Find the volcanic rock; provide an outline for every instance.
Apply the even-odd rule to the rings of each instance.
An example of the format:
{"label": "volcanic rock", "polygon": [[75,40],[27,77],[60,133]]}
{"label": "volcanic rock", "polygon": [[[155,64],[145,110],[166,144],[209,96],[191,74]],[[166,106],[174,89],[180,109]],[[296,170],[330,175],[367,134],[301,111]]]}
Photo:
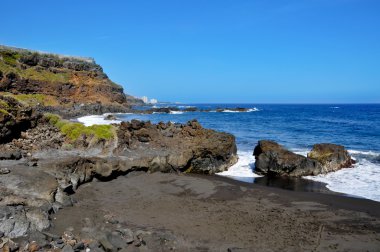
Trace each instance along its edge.
{"label": "volcanic rock", "polygon": [[265,174],[269,176],[291,176],[295,177],[320,174],[322,171],[322,166],[318,161],[307,158],[301,155],[296,154],[284,148],[284,147],[273,141],[265,140],[261,140],[255,148],[253,154],[256,159],[255,165],[257,173]]}
{"label": "volcanic rock", "polygon": [[323,168],[323,173],[325,173],[338,170],[342,168],[347,168],[352,166],[355,162],[348,153],[344,146],[328,143],[323,143],[319,144],[315,144],[312,149],[308,154],[307,157],[318,161],[322,164]]}

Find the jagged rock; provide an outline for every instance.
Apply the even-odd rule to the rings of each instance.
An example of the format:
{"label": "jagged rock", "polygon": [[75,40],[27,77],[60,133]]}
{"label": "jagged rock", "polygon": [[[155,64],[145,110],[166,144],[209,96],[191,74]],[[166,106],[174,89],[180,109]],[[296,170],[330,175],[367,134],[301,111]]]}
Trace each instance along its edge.
{"label": "jagged rock", "polygon": [[310,152],[306,155],[310,158],[318,161],[322,164],[323,168],[323,173],[325,173],[338,170],[342,168],[347,168],[352,166],[355,162],[348,153],[344,146],[328,143],[323,143],[319,144],[315,144]]}
{"label": "jagged rock", "polygon": [[202,128],[202,127],[196,120],[188,122],[186,125],[167,123],[160,123],[156,125],[146,122],[141,122],[133,119],[131,122],[122,122],[117,132],[118,136],[118,148],[113,152],[119,156],[131,157],[131,150],[133,150],[133,154],[127,167],[145,167],[151,171],[171,172],[174,171],[211,174],[225,170],[237,161],[235,139],[232,135]]}
{"label": "jagged rock", "polygon": [[261,140],[255,148],[253,155],[255,156],[256,160],[255,164],[256,168],[255,167],[256,172],[270,176],[291,176],[296,177],[310,175],[316,175],[322,173],[322,166],[318,161],[307,158],[301,155],[296,154],[284,148],[284,147],[273,141],[265,140]]}
{"label": "jagged rock", "polygon": [[254,155],[256,159],[255,163],[257,172],[271,176],[293,176],[295,177],[311,175],[316,175],[326,173],[347,167],[351,167],[354,162],[343,146],[332,144],[318,144],[314,145],[312,151],[308,153],[307,157],[293,153],[277,143],[269,140],[260,140],[254,150]]}
{"label": "jagged rock", "polygon": [[[26,107],[20,103],[16,100],[10,97],[0,95],[0,144],[8,142],[15,138],[19,137],[22,131],[26,130],[35,126],[39,117],[32,108]],[[1,156],[0,159],[15,159],[19,158],[18,153],[9,153],[7,154],[2,154],[2,158]]]}
{"label": "jagged rock", "polygon": [[103,119],[108,120],[117,120],[116,116],[111,114],[108,115]]}

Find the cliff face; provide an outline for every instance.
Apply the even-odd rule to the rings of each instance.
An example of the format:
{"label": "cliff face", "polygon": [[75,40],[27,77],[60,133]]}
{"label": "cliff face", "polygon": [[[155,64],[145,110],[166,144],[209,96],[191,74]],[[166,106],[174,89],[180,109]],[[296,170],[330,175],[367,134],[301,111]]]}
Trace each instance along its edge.
{"label": "cliff face", "polygon": [[126,97],[122,87],[111,81],[103,71],[102,67],[91,58],[71,57],[66,56],[34,52],[22,49],[0,46],[0,90],[3,94],[14,95],[18,98],[23,99],[35,104],[47,106],[64,106],[68,107],[77,104],[98,104],[124,107],[128,107],[132,101]]}

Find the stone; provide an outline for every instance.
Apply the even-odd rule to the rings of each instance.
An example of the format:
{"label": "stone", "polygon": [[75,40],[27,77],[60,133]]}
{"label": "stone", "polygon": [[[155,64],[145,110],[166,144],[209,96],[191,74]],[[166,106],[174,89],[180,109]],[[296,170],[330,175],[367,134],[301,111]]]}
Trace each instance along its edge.
{"label": "stone", "polygon": [[318,144],[315,144],[310,152],[306,155],[310,158],[318,161],[322,164],[323,168],[323,173],[326,173],[339,170],[339,169],[352,167],[355,162],[344,147],[344,146],[328,143],[322,143]]}
{"label": "stone", "polygon": [[316,175],[322,173],[322,166],[318,161],[307,158],[301,155],[296,154],[284,148],[284,147],[273,141],[265,140],[260,140],[254,150],[255,162],[255,171],[261,174],[269,176],[286,176],[297,177],[311,175]]}
{"label": "stone", "polygon": [[10,170],[7,168],[0,168],[0,175],[4,175],[10,173]]}
{"label": "stone", "polygon": [[103,237],[99,239],[99,242],[102,248],[107,252],[115,252],[117,251],[117,247],[116,249],[111,242],[106,238],[108,237]]}
{"label": "stone", "polygon": [[73,247],[70,245],[66,245],[62,248],[61,252],[74,252]]}
{"label": "stone", "polygon": [[47,238],[43,233],[36,231],[32,232],[31,233],[29,236],[29,239],[28,239],[30,243],[37,243],[35,244],[39,246],[37,247],[44,247],[49,245],[50,244],[47,240],[46,238]]}
{"label": "stone", "polygon": [[76,243],[74,247],[73,245],[73,250],[76,252],[80,251],[85,249],[85,246],[83,242],[78,242],[77,245]]}
{"label": "stone", "polygon": [[119,231],[122,235],[126,243],[129,244],[133,243],[134,239],[134,235],[132,230],[128,228],[123,228],[125,229],[120,229],[116,230]]}
{"label": "stone", "polygon": [[40,248],[40,247],[37,242],[33,241],[29,244],[28,249],[28,251],[31,252],[35,252],[39,250]]}
{"label": "stone", "polygon": [[30,225],[31,230],[35,230],[42,231],[47,228],[50,227],[50,223],[48,214],[39,209],[33,209],[28,211],[27,210],[26,216],[28,220],[29,220],[31,224]]}
{"label": "stone", "polygon": [[107,236],[107,240],[113,245],[114,249],[115,247],[118,251],[126,246],[127,246],[126,241],[122,238],[118,232],[111,232],[106,235]]}
{"label": "stone", "polygon": [[107,120],[117,120],[116,116],[112,114],[107,115],[104,119]]}

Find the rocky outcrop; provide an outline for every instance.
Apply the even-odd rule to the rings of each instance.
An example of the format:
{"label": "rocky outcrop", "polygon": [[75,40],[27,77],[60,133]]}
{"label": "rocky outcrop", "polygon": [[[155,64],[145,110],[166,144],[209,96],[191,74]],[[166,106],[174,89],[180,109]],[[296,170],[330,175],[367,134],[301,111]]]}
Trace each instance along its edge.
{"label": "rocky outcrop", "polygon": [[296,177],[310,175],[316,175],[322,172],[322,168],[319,162],[294,153],[284,148],[284,147],[273,141],[265,140],[261,140],[255,148],[253,155],[255,156],[256,160],[255,164],[256,168],[256,172],[270,176],[292,176]]}
{"label": "rocky outcrop", "polygon": [[321,163],[323,169],[323,173],[331,172],[338,170],[342,168],[347,168],[352,166],[355,162],[348,153],[344,146],[328,143],[323,143],[319,144],[315,144],[312,149],[308,154],[307,157],[316,160]]}
{"label": "rocky outcrop", "polygon": [[73,57],[35,52],[26,50],[8,47],[0,46],[0,92],[7,92],[13,94],[17,99],[21,95],[29,95],[29,97],[22,96],[23,101],[26,98],[34,99],[34,106],[66,107],[70,108],[92,104],[100,104],[104,107],[111,106],[120,112],[124,112],[133,102],[138,100],[130,96],[124,95],[122,87],[112,82],[104,72],[101,66],[97,64],[92,58]]}
{"label": "rocky outcrop", "polygon": [[0,95],[0,144],[8,142],[15,138],[19,137],[22,131],[24,131],[35,126],[39,117],[32,108],[24,106],[16,100],[10,97]]}
{"label": "rocky outcrop", "polygon": [[120,156],[129,156],[132,150],[135,160],[139,160],[140,164],[138,166],[147,168],[151,171],[159,171],[166,172],[175,171],[210,174],[226,170],[237,161],[235,138],[230,134],[218,132],[213,130],[205,129],[195,120],[191,121],[186,124],[160,123],[156,125],[146,122],[141,122],[133,119],[131,122],[122,122],[118,130],[118,146],[114,153]]}
{"label": "rocky outcrop", "polygon": [[256,172],[270,176],[287,176],[296,177],[321,174],[337,170],[343,168],[351,167],[354,162],[346,151],[343,146],[332,144],[318,144],[314,145],[313,150],[305,157],[301,155],[293,153],[277,143],[273,141],[265,140],[261,140],[255,148],[253,154],[256,159],[255,165]]}

